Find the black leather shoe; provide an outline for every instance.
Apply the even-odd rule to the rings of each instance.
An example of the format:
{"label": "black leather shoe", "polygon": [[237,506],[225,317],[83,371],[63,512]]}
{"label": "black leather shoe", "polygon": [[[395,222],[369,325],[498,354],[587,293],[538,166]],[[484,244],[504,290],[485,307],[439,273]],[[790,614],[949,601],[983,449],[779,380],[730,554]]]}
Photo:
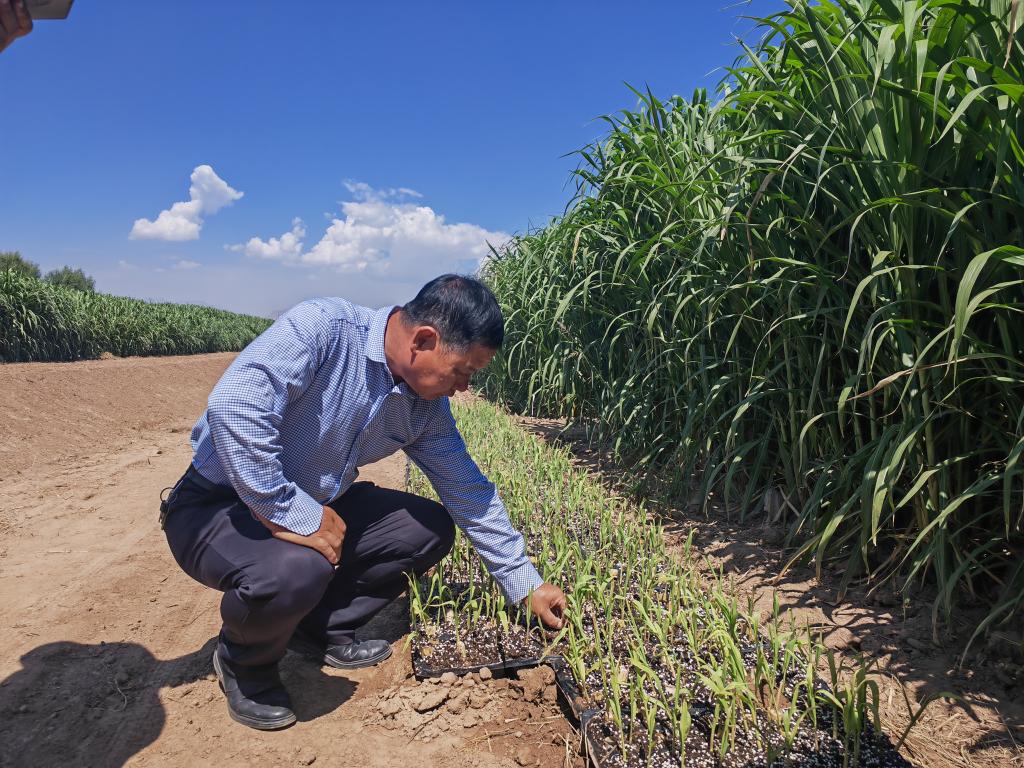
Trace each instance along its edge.
{"label": "black leather shoe", "polygon": [[276,665],[256,669],[234,666],[220,658],[219,653],[215,650],[213,660],[213,666],[226,697],[230,716],[236,721],[251,728],[262,730],[273,730],[283,728],[297,722],[289,697],[279,678]]}
{"label": "black leather shoe", "polygon": [[344,669],[352,669],[373,666],[390,657],[392,653],[391,645],[386,640],[374,639],[355,641],[351,644],[331,645],[324,645],[317,642],[300,630],[296,630],[288,644],[289,649],[335,668]]}

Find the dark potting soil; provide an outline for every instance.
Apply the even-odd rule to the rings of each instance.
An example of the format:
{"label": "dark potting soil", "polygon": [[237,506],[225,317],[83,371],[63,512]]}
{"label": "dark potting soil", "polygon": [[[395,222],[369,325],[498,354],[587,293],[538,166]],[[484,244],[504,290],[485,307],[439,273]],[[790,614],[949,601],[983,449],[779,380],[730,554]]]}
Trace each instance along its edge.
{"label": "dark potting soil", "polygon": [[[787,750],[781,735],[777,730],[759,735],[748,729],[738,729],[727,752],[723,755],[709,745],[707,725],[694,722],[686,741],[685,764],[688,768],[843,768],[845,764],[853,768],[911,768],[910,764],[895,752],[887,740],[878,738],[869,728],[861,736],[858,761],[853,759],[853,750],[829,734],[803,729],[797,734],[791,749]],[[681,764],[679,747],[661,729],[656,734],[653,750],[649,750],[646,728],[636,722],[633,728],[642,735],[628,741],[624,749],[619,733],[603,710],[589,720],[585,728],[588,752],[591,764],[603,768],[674,768]]]}
{"label": "dark potting soil", "polygon": [[469,628],[457,632],[451,625],[439,627],[437,633],[432,637],[418,637],[413,644],[413,653],[421,658],[434,669],[461,668],[480,665],[499,664],[503,661],[499,647],[499,633],[494,625]]}
{"label": "dark potting soil", "polygon": [[451,624],[432,625],[413,641],[413,654],[433,670],[458,669],[480,666],[501,666],[509,662],[538,658],[543,650],[541,645],[521,626],[511,623],[506,630],[491,619],[477,626],[458,628]]}
{"label": "dark potting soil", "polygon": [[520,624],[511,624],[508,631],[502,639],[502,650],[506,659],[510,660],[528,658],[538,658],[545,648],[536,635]]}
{"label": "dark potting soil", "polygon": [[[781,731],[758,709],[755,723],[739,723],[724,756],[711,746],[711,730],[716,704],[715,694],[700,681],[698,658],[722,665],[721,652],[711,646],[693,650],[681,634],[675,634],[664,647],[649,638],[645,644],[646,661],[659,677],[663,690],[685,689],[692,722],[686,745],[686,765],[733,768],[841,768],[845,765],[863,768],[909,768],[909,764],[895,750],[889,740],[869,727],[860,736],[858,748],[833,736],[831,709],[819,710],[815,728],[807,722],[798,732],[788,750]],[[601,698],[608,676],[617,675],[624,687],[634,673],[629,659],[630,631],[612,621],[610,643],[605,630],[599,657],[588,658],[588,675],[581,685],[587,705],[600,709],[586,725],[587,742],[594,755],[594,764],[606,768],[636,768],[680,765],[680,750],[672,735],[668,713],[661,711],[657,719],[652,750],[649,746],[647,724],[637,720],[630,725],[630,703],[624,699],[617,704],[627,723],[626,733],[639,734],[623,745],[620,734],[611,721],[609,703]],[[785,706],[806,709],[806,691],[802,689],[806,659],[802,659],[776,678],[776,690],[783,700],[774,702],[773,709]],[[753,674],[759,650],[771,659],[771,647],[766,639],[739,641],[743,664]],[[660,695],[652,685],[643,692],[653,699]],[[588,617],[583,626],[588,630],[597,618]],[[859,750],[858,760],[854,762],[855,749]]]}

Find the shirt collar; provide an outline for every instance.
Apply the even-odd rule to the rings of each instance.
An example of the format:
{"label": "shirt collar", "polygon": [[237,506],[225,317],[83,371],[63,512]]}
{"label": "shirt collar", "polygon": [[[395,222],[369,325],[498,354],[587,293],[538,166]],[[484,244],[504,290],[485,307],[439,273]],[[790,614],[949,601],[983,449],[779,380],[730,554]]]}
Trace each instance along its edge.
{"label": "shirt collar", "polygon": [[383,365],[391,383],[391,387],[397,387],[399,393],[410,399],[414,399],[418,397],[408,386],[404,381],[396,385],[393,376],[387,366],[384,346],[385,334],[389,318],[398,305],[384,307],[374,312],[369,327],[366,352],[367,358]]}
{"label": "shirt collar", "polygon": [[366,356],[371,360],[386,365],[386,360],[384,342],[387,323],[392,312],[396,309],[397,305],[384,307],[374,312],[369,327],[367,342]]}

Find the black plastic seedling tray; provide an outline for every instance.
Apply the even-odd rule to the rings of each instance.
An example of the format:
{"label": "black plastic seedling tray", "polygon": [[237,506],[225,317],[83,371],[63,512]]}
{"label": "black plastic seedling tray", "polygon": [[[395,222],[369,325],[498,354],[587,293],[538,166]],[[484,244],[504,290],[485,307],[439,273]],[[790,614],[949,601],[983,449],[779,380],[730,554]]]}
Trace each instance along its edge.
{"label": "black plastic seedling tray", "polygon": [[559,693],[575,721],[582,725],[588,714],[592,716],[598,710],[586,706],[586,701],[576,682],[574,677],[563,657],[559,656],[553,656],[548,658],[547,662],[553,669],[555,673],[556,685]]}
{"label": "black plastic seedling tray", "polygon": [[579,688],[572,673],[563,657],[557,656],[548,662],[555,671],[557,689],[564,708],[568,712],[570,720],[574,720],[580,731],[582,751],[587,764],[593,768],[605,768],[597,759],[596,752],[592,747],[588,725],[600,709],[586,706],[587,702]]}
{"label": "black plastic seedling tray", "polygon": [[590,768],[605,768],[603,761],[598,756],[599,752],[592,743],[589,726],[590,722],[597,713],[597,709],[593,709],[585,711],[585,717],[580,724],[580,728],[584,757],[587,763]]}
{"label": "black plastic seedling tray", "polygon": [[495,677],[507,677],[517,670],[535,667],[545,663],[549,663],[555,656],[515,659],[485,663],[463,667],[432,667],[417,654],[413,654],[413,665],[414,675],[417,680],[439,677],[448,672],[461,676],[478,672],[487,667]]}

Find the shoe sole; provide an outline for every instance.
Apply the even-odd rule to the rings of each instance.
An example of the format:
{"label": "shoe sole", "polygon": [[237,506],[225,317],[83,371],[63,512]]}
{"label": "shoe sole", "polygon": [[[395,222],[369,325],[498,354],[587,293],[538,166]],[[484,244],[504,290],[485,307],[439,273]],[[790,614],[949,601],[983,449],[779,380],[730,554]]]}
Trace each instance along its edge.
{"label": "shoe sole", "polygon": [[332,656],[316,646],[300,638],[293,637],[288,645],[289,649],[306,657],[328,666],[339,669],[358,669],[377,665],[391,656],[393,652],[389,644],[380,653],[362,660],[351,662],[346,662]]}
{"label": "shoe sole", "polygon": [[[228,703],[229,716],[235,721],[248,727],[258,730],[279,730],[295,723],[298,719],[294,713],[275,720],[259,720],[242,715],[233,710]],[[213,667],[218,679],[218,683],[222,691],[226,694],[224,687],[223,672],[220,665],[218,653],[215,649],[213,660]]]}

